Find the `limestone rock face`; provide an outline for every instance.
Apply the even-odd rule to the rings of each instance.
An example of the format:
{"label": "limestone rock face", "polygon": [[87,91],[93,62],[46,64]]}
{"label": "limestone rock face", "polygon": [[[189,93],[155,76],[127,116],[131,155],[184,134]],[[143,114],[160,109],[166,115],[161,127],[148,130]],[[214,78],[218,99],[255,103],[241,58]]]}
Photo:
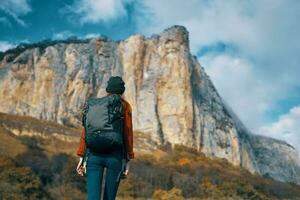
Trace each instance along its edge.
{"label": "limestone rock face", "polygon": [[300,167],[299,157],[295,149],[284,142],[251,134],[238,119],[227,105],[226,106],[195,56],[190,55],[188,33],[184,27],[174,26],[165,30],[161,34],[146,38],[141,35],[134,35],[123,41],[113,41],[105,37],[100,37],[78,42],[57,42],[47,46],[27,48],[20,52],[13,51],[4,53],[0,62],[0,111],[6,113],[31,116],[69,126],[79,127],[82,107],[86,99],[92,96],[101,96],[106,94],[105,89],[107,81],[112,74],[122,76],[126,84],[126,90],[124,96],[132,106],[134,130],[150,138],[154,145],[169,143],[174,144],[183,144],[187,146],[196,148],[210,157],[224,158],[235,165],[244,167],[252,172],[256,172],[262,175],[268,175],[278,180],[294,182],[300,184]]}

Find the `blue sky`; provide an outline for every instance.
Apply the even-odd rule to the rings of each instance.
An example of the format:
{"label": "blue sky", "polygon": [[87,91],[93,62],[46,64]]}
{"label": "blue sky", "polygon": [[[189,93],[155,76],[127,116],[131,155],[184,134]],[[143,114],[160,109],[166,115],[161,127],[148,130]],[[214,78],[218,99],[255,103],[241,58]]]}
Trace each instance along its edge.
{"label": "blue sky", "polygon": [[201,0],[192,0],[188,1],[176,0],[55,0],[2,0],[0,4],[0,52],[12,47],[22,42],[34,42],[46,39],[63,39],[73,35],[83,38],[100,35],[105,35],[117,40],[124,39],[133,34],[143,34],[147,36],[155,33],[159,33],[164,29],[175,24],[184,25],[190,33],[190,44],[192,53],[197,56],[199,61],[214,83],[222,97],[234,110],[250,130],[256,133],[285,140],[293,145],[300,151],[300,82],[299,78],[300,70],[300,28],[299,24],[300,14],[300,0],[294,0]]}

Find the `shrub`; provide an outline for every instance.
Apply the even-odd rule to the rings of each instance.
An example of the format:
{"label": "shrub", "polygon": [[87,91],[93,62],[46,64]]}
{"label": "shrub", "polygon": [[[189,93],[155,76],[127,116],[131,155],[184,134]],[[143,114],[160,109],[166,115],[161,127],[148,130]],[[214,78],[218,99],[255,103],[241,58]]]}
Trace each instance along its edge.
{"label": "shrub", "polygon": [[152,196],[153,199],[160,200],[182,200],[186,199],[182,196],[182,192],[181,189],[177,188],[176,189],[175,187],[167,191],[165,190],[159,189],[155,190]]}

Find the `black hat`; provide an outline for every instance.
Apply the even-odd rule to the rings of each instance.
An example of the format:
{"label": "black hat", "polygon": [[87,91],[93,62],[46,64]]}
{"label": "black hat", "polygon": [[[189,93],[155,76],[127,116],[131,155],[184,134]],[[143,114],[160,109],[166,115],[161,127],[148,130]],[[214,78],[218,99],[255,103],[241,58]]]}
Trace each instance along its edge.
{"label": "black hat", "polygon": [[125,86],[124,86],[125,84],[121,77],[119,76],[111,76],[108,81],[107,83],[106,92],[110,93],[123,94],[125,90]]}

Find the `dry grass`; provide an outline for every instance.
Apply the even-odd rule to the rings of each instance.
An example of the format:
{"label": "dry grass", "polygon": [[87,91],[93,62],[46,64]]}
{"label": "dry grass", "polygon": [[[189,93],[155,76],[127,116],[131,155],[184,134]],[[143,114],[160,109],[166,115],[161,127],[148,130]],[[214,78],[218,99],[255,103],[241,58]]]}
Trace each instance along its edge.
{"label": "dry grass", "polygon": [[0,127],[0,133],[1,137],[0,144],[0,155],[8,155],[12,157],[14,157],[18,155],[19,154],[21,154],[28,150],[27,146],[22,143],[16,136],[11,133],[6,129],[2,127]]}
{"label": "dry grass", "polygon": [[70,136],[79,137],[80,135],[80,129],[78,128],[72,128],[68,127],[52,122],[47,121],[45,120],[41,120],[28,116],[22,116],[14,115],[3,113],[0,112],[0,126],[14,129],[24,130],[28,130],[45,134],[51,134],[56,133]]}
{"label": "dry grass", "polygon": [[[186,147],[181,145],[176,145],[171,150],[169,145],[155,147],[155,142],[151,141],[152,149],[147,151],[138,151],[141,149],[147,149],[147,146],[140,146],[149,142],[149,135],[140,132],[135,134],[135,145],[139,141],[139,146],[135,146],[136,157],[131,163],[131,172],[127,179],[121,182],[118,194],[118,199],[158,199],[160,193],[163,198],[182,199],[261,199],[297,199],[300,195],[300,187],[293,184],[283,183],[251,174],[247,170],[234,166],[224,159],[211,159],[195,149]],[[79,139],[79,130],[48,122],[42,121],[29,117],[12,116],[5,114],[0,114],[0,156],[9,157],[19,162],[18,164],[25,167],[30,167],[42,181],[43,187],[56,199],[72,199],[85,196],[84,185],[83,179],[76,177],[75,170],[77,159],[75,155],[78,146]],[[39,137],[17,136],[11,133],[8,129],[16,129],[14,128],[38,132],[40,131],[50,136],[47,138]],[[67,134],[73,134],[78,140],[75,142],[67,142],[51,136],[53,136],[53,132],[63,135]],[[64,167],[60,170],[60,162]],[[69,191],[64,195],[63,190]]]}

